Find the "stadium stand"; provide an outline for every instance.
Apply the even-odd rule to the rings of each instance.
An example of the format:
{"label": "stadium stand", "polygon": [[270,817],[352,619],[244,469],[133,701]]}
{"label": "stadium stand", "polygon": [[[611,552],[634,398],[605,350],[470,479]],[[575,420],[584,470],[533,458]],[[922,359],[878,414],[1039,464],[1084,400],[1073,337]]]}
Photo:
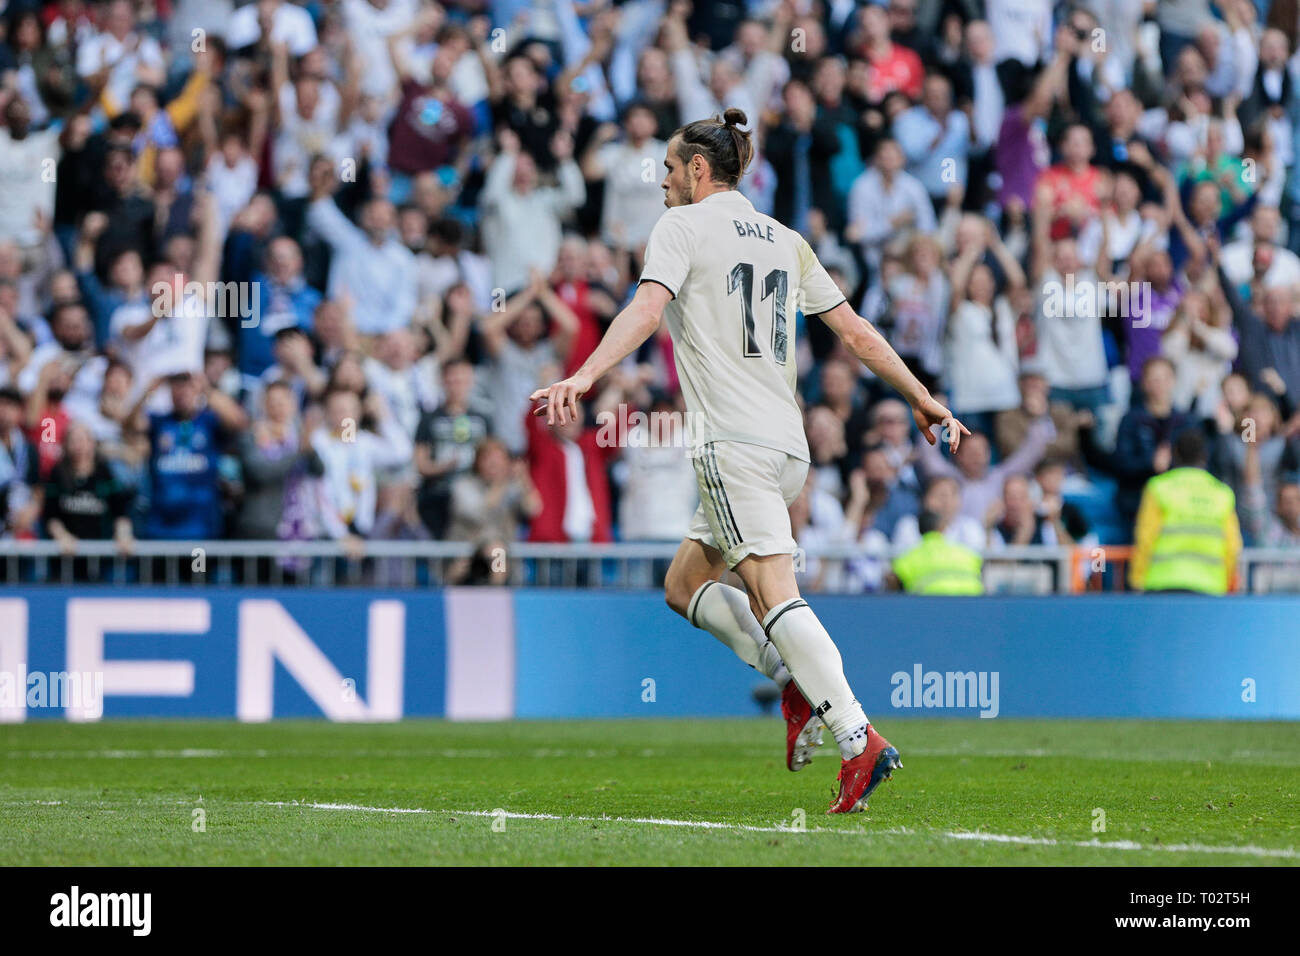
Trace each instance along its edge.
{"label": "stadium stand", "polygon": [[1238,588],[1300,590],[1300,25],[1294,4],[1256,0],[1146,4],[1087,0],[891,0],[887,3],[508,0],[153,1],[7,0],[0,32],[0,581],[654,585],[696,505],[693,469],[681,446],[683,405],[665,329],[589,395],[585,426],[553,430],[529,414],[528,393],[578,366],[635,287],[648,234],[661,212],[664,145],[678,125],[739,106],[755,128],[759,156],[740,186],[756,207],[803,232],[853,304],[976,434],[952,458],[925,445],[903,406],[814,319],[798,315],[797,369],[814,467],[793,512],[806,588],[856,593],[890,587],[889,560],[918,541],[918,514],[932,512],[946,537],[983,553],[989,593],[1121,589],[1140,495],[1186,429],[1203,431],[1212,473],[1234,490],[1244,543]]}

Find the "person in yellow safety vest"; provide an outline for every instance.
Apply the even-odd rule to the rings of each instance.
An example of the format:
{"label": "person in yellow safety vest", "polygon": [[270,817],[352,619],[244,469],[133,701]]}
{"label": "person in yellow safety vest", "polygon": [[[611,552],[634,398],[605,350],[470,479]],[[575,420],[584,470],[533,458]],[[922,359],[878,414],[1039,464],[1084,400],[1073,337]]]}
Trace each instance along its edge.
{"label": "person in yellow safety vest", "polygon": [[920,542],[893,560],[892,569],[903,589],[909,593],[929,595],[979,595],[984,593],[981,555],[969,547],[949,541],[941,531],[941,518],[933,512],[923,512],[918,519],[918,527],[922,534]]}
{"label": "person in yellow safety vest", "polygon": [[1144,489],[1138,512],[1129,575],[1132,588],[1148,592],[1183,591],[1222,595],[1232,586],[1242,541],[1232,489],[1205,471],[1207,458],[1204,438],[1199,431],[1189,430],[1178,436],[1172,450],[1173,469],[1149,479]]}

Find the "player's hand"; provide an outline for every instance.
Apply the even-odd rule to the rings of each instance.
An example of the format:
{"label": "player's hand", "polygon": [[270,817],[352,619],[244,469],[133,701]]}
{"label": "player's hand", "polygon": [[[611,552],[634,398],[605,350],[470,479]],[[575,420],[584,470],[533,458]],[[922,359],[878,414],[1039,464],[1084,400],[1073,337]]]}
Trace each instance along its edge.
{"label": "player's hand", "polygon": [[949,409],[932,398],[928,397],[913,407],[914,420],[928,444],[935,445],[938,440],[930,429],[934,426],[939,426],[941,430],[939,437],[949,445],[950,451],[955,452],[959,446],[962,434],[969,435],[969,430],[953,416]]}
{"label": "player's hand", "polygon": [[584,375],[576,374],[566,379],[535,391],[530,396],[530,400],[544,402],[533,411],[535,415],[546,414],[548,425],[560,424],[564,425],[579,418],[578,401],[592,386],[592,381]]}

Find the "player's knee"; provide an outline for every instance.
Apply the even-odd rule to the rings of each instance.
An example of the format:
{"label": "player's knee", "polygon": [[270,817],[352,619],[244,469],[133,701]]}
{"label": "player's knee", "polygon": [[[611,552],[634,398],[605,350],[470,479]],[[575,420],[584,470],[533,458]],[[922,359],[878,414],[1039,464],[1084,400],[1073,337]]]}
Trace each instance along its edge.
{"label": "player's knee", "polygon": [[689,604],[694,594],[694,590],[690,585],[686,575],[673,571],[671,567],[665,578],[665,600],[669,607],[682,616],[686,616]]}

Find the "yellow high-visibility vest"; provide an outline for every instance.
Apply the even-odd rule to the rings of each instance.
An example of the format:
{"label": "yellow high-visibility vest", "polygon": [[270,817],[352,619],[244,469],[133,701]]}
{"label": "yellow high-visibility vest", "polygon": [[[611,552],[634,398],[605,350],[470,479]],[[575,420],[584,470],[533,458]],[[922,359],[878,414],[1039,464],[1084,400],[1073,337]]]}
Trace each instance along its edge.
{"label": "yellow high-visibility vest", "polygon": [[1159,525],[1150,552],[1142,587],[1149,591],[1181,589],[1213,594],[1224,594],[1229,586],[1229,557],[1239,545],[1231,540],[1236,527],[1235,496],[1231,488],[1200,468],[1179,467],[1152,478],[1145,488],[1159,514]]}
{"label": "yellow high-visibility vest", "polygon": [[893,570],[908,593],[933,595],[978,595],[984,593],[982,578],[982,557],[970,548],[948,541],[940,531],[931,531],[923,535],[920,542],[893,561]]}

